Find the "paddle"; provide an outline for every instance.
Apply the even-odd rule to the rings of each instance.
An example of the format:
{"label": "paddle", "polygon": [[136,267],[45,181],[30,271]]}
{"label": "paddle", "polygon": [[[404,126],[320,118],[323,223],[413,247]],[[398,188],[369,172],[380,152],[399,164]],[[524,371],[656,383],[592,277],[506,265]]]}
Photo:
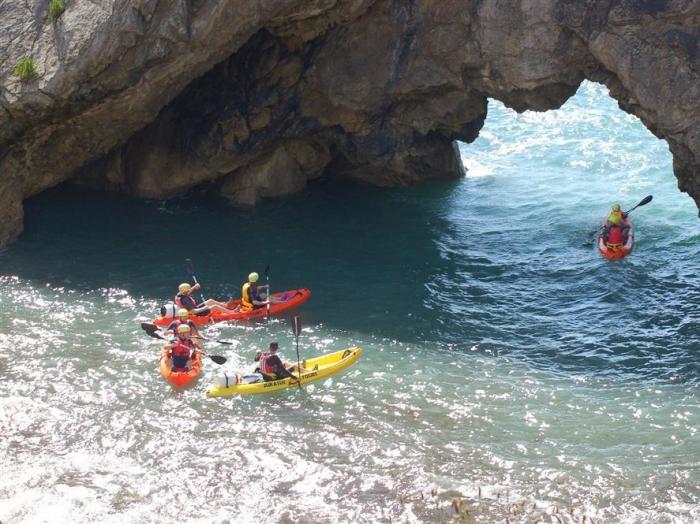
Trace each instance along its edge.
{"label": "paddle", "polygon": [[[150,327],[155,325],[142,322],[141,326],[148,335],[154,338],[167,341],[167,339],[155,331],[158,331],[157,325],[155,330],[151,330]],[[198,349],[192,349],[196,352],[200,353],[204,356],[208,357],[213,361],[218,364],[223,364],[228,360],[224,357],[219,355],[210,355]],[[201,337],[192,337],[195,338],[203,338]]]}
{"label": "paddle", "polygon": [[641,200],[639,203],[629,210],[625,212],[625,214],[629,214],[629,213],[637,208],[645,205],[652,201],[653,197],[653,195],[648,195],[648,196]]}
{"label": "paddle", "polygon": [[[156,324],[143,322],[140,327],[150,335],[148,336],[152,336],[151,333],[154,333],[160,329]],[[205,341],[209,341],[218,343],[226,345],[233,345],[236,343],[231,341],[219,340],[211,339],[199,336],[200,337],[192,337],[201,339]]]}
{"label": "paddle", "polygon": [[298,362],[297,366],[298,376],[299,377],[298,381],[298,385],[301,390],[301,370],[299,348],[298,340],[301,332],[301,323],[299,317],[295,316],[293,318],[293,322],[292,326],[294,335],[296,340],[296,350]]}
{"label": "paddle", "polygon": [[265,269],[266,282],[267,286],[267,304],[266,306],[267,310],[266,319],[268,323],[270,319],[270,305],[271,291],[269,281],[269,274],[270,268],[269,264],[268,264]]}
{"label": "paddle", "polygon": [[[625,212],[623,214],[627,215],[631,212],[639,207],[643,206],[647,204],[652,201],[653,197],[653,195],[649,195],[645,197],[639,202],[639,203],[632,208]],[[602,225],[601,227],[591,232],[591,234],[599,233],[600,235],[603,230],[605,226],[606,225]],[[587,246],[589,244],[583,244]]]}
{"label": "paddle", "polygon": [[194,349],[194,351],[202,354],[203,356],[208,357],[214,362],[220,365],[226,363],[227,359],[225,357],[218,355],[211,355],[204,352],[198,349]]}
{"label": "paddle", "polygon": [[[187,273],[191,276],[195,284],[198,284],[198,281],[196,277],[191,259],[185,259],[184,264],[185,269]],[[200,303],[204,305],[204,298],[202,293],[200,289]]]}

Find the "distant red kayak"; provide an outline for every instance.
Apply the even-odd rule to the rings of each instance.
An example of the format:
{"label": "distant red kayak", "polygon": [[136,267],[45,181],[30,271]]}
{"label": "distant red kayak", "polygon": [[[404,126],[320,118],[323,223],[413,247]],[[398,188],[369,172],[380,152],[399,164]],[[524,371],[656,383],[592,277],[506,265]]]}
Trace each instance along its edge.
{"label": "distant red kayak", "polygon": [[627,237],[622,237],[622,228],[616,226],[610,227],[610,232],[607,238],[602,235],[599,236],[597,246],[601,255],[610,260],[623,258],[632,252],[634,241],[634,237],[632,224],[630,220],[626,219],[624,225],[629,228]]}
{"label": "distant red kayak", "polygon": [[[190,313],[189,319],[193,321],[197,325],[202,325],[212,322],[220,322],[240,320],[262,317],[267,316],[267,307],[263,307],[250,311],[233,311],[226,313],[213,312],[208,315],[201,316],[197,316]],[[272,294],[272,296],[282,301],[270,304],[270,315],[278,314],[301,305],[310,297],[310,289],[300,289],[281,292]],[[163,327],[168,325],[175,319],[171,316],[161,316],[152,321],[157,325]],[[231,307],[232,311],[240,305],[240,300],[232,302]]]}
{"label": "distant red kayak", "polygon": [[162,352],[159,364],[159,368],[162,376],[175,387],[185,387],[196,381],[202,369],[202,354],[198,352],[195,353],[190,362],[190,369],[186,371],[172,371],[172,362],[170,354],[170,350],[168,346],[164,346]]}

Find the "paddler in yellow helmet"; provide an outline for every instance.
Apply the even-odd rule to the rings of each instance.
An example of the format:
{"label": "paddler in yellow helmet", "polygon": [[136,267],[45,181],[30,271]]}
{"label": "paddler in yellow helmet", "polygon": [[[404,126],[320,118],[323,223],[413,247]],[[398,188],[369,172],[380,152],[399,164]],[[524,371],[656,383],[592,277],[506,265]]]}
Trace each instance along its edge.
{"label": "paddler in yellow helmet", "polygon": [[622,211],[619,202],[612,205],[611,213],[608,216],[603,228],[602,234],[606,239],[609,235],[611,227],[620,227],[622,230],[622,235],[625,239],[629,232],[630,227],[627,218],[627,214]]}
{"label": "paddler in yellow helmet", "polygon": [[[251,272],[248,276],[248,280],[243,284],[241,292],[241,300],[240,311],[251,311],[265,306],[269,303],[277,303],[282,301],[275,297],[269,296],[269,284],[259,285],[258,286],[259,274],[255,272]],[[267,293],[260,293],[261,289],[267,289]]]}
{"label": "paddler in yellow helmet", "polygon": [[176,319],[174,320],[167,326],[166,331],[177,333],[177,328],[181,325],[188,325],[190,328],[192,336],[201,337],[196,325],[193,321],[189,319],[189,311],[184,308],[179,308],[176,313]]}
{"label": "paddler in yellow helmet", "polygon": [[191,338],[191,329],[187,324],[183,324],[177,327],[177,336],[170,341],[169,347],[172,360],[172,371],[182,371],[188,369],[190,360],[197,348],[194,342]]}

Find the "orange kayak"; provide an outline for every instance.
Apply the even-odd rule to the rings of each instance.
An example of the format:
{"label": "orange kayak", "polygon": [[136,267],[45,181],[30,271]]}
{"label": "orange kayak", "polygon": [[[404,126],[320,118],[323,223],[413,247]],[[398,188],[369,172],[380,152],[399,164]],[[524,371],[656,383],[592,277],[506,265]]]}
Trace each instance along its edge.
{"label": "orange kayak", "polygon": [[632,251],[634,243],[634,236],[632,224],[627,218],[624,225],[629,227],[628,235],[626,239],[621,239],[619,243],[611,243],[602,235],[599,236],[597,244],[598,249],[602,256],[603,256],[609,260],[621,259],[630,254]]}
{"label": "orange kayak", "polygon": [[[231,301],[231,313],[211,312],[209,315],[197,316],[190,313],[189,319],[193,321],[196,325],[202,325],[212,322],[220,322],[242,320],[267,316],[267,308],[263,307],[249,311],[235,311],[240,304],[240,300]],[[296,307],[307,301],[310,296],[310,289],[297,289],[271,294],[276,298],[282,301],[270,304],[270,314],[275,315]],[[171,316],[168,315],[164,316],[160,316],[152,322],[161,327],[167,326],[175,319]]]}
{"label": "orange kayak", "polygon": [[168,346],[164,346],[162,352],[159,365],[161,375],[175,387],[185,387],[196,381],[202,369],[202,354],[198,352],[193,356],[190,362],[191,366],[189,370],[185,371],[172,371],[171,364],[170,351]]}

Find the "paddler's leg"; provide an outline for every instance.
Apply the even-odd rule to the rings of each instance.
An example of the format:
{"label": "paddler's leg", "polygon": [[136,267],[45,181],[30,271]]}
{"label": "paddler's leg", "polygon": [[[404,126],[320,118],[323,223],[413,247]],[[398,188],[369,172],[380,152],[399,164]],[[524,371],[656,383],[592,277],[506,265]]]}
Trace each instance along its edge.
{"label": "paddler's leg", "polygon": [[208,308],[209,312],[214,311],[222,313],[231,313],[232,311],[231,309],[227,308],[225,304],[215,301],[211,299],[207,299],[203,304],[199,304],[197,310],[195,310],[195,314],[201,315],[204,314],[208,314],[207,312],[201,313],[196,313],[196,311],[202,311]]}

